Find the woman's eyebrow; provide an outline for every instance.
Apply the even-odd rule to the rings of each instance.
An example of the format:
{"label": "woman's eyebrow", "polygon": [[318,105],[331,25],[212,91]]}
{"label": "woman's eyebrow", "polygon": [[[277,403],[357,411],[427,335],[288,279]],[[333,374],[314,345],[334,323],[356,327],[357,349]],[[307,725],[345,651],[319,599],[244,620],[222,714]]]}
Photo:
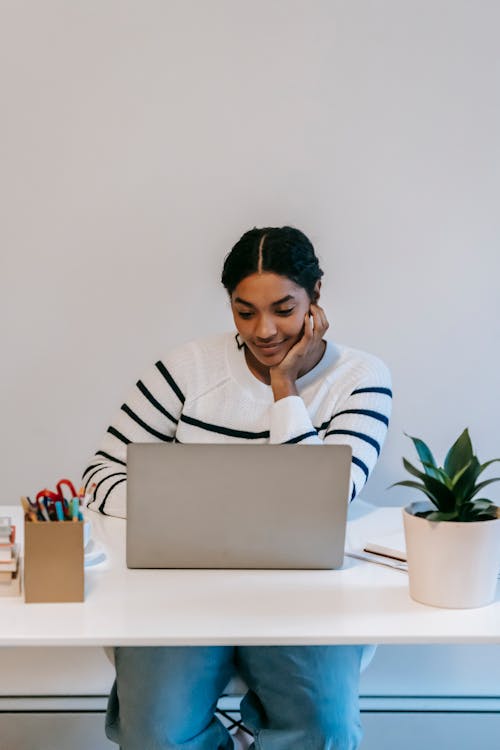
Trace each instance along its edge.
{"label": "woman's eyebrow", "polygon": [[[280,305],[284,303],[296,299],[291,295],[286,295],[286,296],[272,303],[271,302],[271,306],[276,306]],[[252,308],[256,308],[252,303],[245,300],[237,296],[234,300],[235,303],[239,303]]]}
{"label": "woman's eyebrow", "polygon": [[293,295],[286,295],[286,296],[272,303],[272,306],[277,306],[285,303],[289,301],[294,301],[295,299]]}

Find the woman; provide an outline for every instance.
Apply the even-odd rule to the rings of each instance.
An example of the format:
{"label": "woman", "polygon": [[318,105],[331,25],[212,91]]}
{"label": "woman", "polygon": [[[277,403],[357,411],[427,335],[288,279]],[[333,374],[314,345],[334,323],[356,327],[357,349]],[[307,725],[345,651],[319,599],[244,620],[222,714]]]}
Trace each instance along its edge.
{"label": "woman", "polygon": [[[185,344],[155,364],[136,385],[117,415],[83,477],[87,485],[96,484],[89,507],[106,514],[125,517],[126,445],[133,441],[298,443],[305,444],[341,443],[353,446],[350,492],[351,501],[364,485],[379,456],[388,425],[392,397],[389,372],[379,358],[324,340],[329,321],[319,303],[322,272],[310,240],[296,228],[255,228],[245,233],[226,257],[221,280],[229,295],[237,334],[225,334]],[[116,678],[109,701],[106,734],[124,750],[229,750],[234,745],[226,730],[214,716],[216,702],[236,668],[250,688],[241,705],[242,718],[255,735],[255,750],[356,750],[360,740],[358,685],[362,646],[288,647],[115,648]]]}

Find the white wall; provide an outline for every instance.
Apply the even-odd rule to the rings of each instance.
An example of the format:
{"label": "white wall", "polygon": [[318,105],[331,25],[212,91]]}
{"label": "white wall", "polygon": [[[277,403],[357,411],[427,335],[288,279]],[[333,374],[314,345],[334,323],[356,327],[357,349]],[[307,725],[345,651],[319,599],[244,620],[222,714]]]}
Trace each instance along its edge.
{"label": "white wall", "polygon": [[219,279],[223,256],[246,228],[291,223],[310,235],[326,269],[323,300],[336,340],[375,352],[388,361],[394,376],[395,406],[390,436],[365,498],[402,504],[405,491],[384,489],[402,476],[401,454],[413,454],[402,430],[425,437],[440,455],[464,427],[469,425],[481,459],[500,455],[498,381],[500,329],[499,277],[500,107],[499,3],[492,0],[146,0],[29,1],[3,0],[0,5],[0,219],[2,334],[2,504],[67,475],[77,478],[126,392],[144,368],[173,344],[233,325]]}

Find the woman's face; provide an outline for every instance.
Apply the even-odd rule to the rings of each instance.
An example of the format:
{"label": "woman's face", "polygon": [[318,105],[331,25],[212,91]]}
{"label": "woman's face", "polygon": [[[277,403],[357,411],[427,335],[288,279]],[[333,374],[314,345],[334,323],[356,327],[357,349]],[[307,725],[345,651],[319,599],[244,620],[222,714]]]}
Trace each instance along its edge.
{"label": "woman's face", "polygon": [[[306,290],[286,277],[269,272],[253,274],[243,279],[237,286],[231,296],[231,306],[236,327],[252,359],[261,371],[280,363],[289,351],[302,337],[304,325],[304,317],[309,310],[311,302]],[[319,297],[319,281],[317,288]]]}

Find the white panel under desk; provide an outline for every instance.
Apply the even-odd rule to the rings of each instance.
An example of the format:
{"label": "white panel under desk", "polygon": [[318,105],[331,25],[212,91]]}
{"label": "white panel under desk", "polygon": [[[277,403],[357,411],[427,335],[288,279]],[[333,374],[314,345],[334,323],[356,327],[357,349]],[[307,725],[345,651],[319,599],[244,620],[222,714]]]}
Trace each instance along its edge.
{"label": "white panel under desk", "polygon": [[[372,662],[361,678],[360,692],[362,696],[500,696],[500,646],[426,646],[380,646]],[[2,677],[0,684],[0,696],[75,695],[104,695],[108,693],[114,677],[114,670],[101,648],[71,648],[67,647],[49,648],[0,648],[0,662]]]}
{"label": "white panel under desk", "polygon": [[114,678],[114,670],[102,648],[76,648],[72,647],[44,648],[35,647],[23,648],[0,648],[0,666],[2,677],[0,684],[0,696],[77,695],[104,695],[108,693]]}
{"label": "white panel under desk", "polygon": [[[413,713],[362,713],[364,737],[360,750],[419,750],[423,747],[463,750],[479,747],[483,750],[497,750],[500,731],[500,718],[499,714]],[[29,714],[7,713],[0,715],[0,750],[107,750],[116,750],[117,746],[106,739],[104,731],[104,713],[71,714]]]}
{"label": "white panel under desk", "polygon": [[103,713],[87,713],[83,714],[73,713],[37,713],[33,714],[25,713],[6,713],[0,715],[0,750],[117,750],[117,745],[106,738],[104,728],[105,717]]}
{"label": "white panel under desk", "polygon": [[448,645],[444,645],[379,646],[372,662],[361,676],[360,690],[361,696],[500,696],[500,645]]}
{"label": "white panel under desk", "polygon": [[432,750],[470,750],[475,747],[484,750],[498,750],[500,730],[500,715],[493,713],[406,713],[362,713],[362,722],[364,737],[359,750],[421,750],[425,748]]}

